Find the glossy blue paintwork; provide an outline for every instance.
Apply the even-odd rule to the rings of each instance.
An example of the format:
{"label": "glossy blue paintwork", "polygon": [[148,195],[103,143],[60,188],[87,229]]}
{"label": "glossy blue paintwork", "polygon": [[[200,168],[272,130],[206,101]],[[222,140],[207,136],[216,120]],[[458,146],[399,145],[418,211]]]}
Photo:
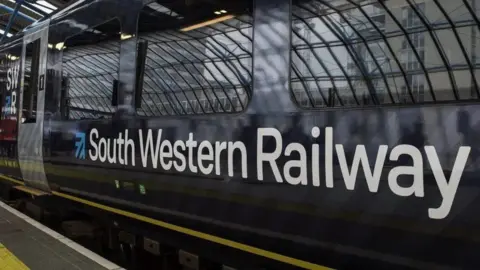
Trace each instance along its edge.
{"label": "glossy blue paintwork", "polygon": [[[188,116],[145,118],[134,116],[134,99],[136,37],[121,42],[119,64],[119,107],[113,119],[68,121],[61,120],[60,109],[59,73],[61,68],[61,51],[49,50],[47,68],[55,75],[51,88],[47,88],[44,129],[44,160],[50,188],[139,213],[304,260],[337,268],[354,265],[360,269],[377,266],[404,267],[435,269],[441,266],[476,268],[480,263],[477,252],[480,233],[478,212],[480,201],[477,181],[479,148],[478,142],[480,114],[478,104],[451,104],[420,106],[399,106],[303,111],[294,104],[289,93],[290,60],[289,31],[289,1],[271,1],[257,0],[255,4],[253,95],[246,112],[234,115]],[[221,176],[203,175],[186,170],[182,172],[141,167],[141,153],[137,151],[136,166],[101,163],[75,157],[75,134],[79,132],[89,133],[95,127],[104,138],[116,138],[119,133],[129,129],[130,138],[139,144],[138,129],[163,130],[163,139],[186,140],[191,132],[197,141],[241,141],[246,145],[248,178],[240,178],[241,160],[237,155],[234,160],[235,174],[233,178],[225,175],[228,166],[226,157],[221,160]],[[412,165],[408,158],[386,162],[377,192],[370,192],[363,177],[359,177],[354,190],[347,190],[337,158],[333,160],[334,188],[325,186],[325,127],[333,127],[333,143],[343,145],[347,159],[351,159],[358,144],[364,145],[371,164],[374,163],[380,145],[388,145],[387,160],[391,149],[398,145],[407,144],[419,148],[422,155],[424,197],[396,196],[389,187],[388,172],[392,167]],[[264,170],[265,179],[259,182],[257,172],[257,128],[277,128],[283,135],[283,151],[289,143],[297,142],[305,147],[310,165],[312,144],[319,144],[320,187],[314,187],[311,183],[313,176],[309,165],[307,186],[278,183],[269,169]],[[57,16],[50,24],[49,43],[55,44],[90,27],[114,18],[121,20],[122,32],[131,33],[136,31],[136,15],[143,5],[140,1],[109,1],[99,0],[90,2],[67,14]],[[427,145],[434,146],[448,180],[460,146],[471,146],[471,151],[450,211],[444,219],[431,219],[427,209],[439,207],[442,198],[423,149]],[[412,179],[407,176],[398,182],[403,186],[411,186]],[[283,165],[295,156],[281,158],[278,163],[282,174]],[[320,136],[314,139],[310,133],[315,126],[320,128]],[[266,141],[265,152],[275,148],[271,141]],[[21,178],[19,170],[7,173]],[[143,195],[138,186],[143,185],[146,190]],[[286,42],[271,43],[274,39]]]}

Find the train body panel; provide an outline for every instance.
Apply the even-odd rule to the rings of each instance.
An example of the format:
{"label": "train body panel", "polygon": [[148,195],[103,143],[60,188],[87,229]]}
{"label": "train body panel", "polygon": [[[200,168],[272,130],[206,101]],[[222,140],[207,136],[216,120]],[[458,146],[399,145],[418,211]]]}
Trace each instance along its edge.
{"label": "train body panel", "polygon": [[[25,121],[19,124],[18,145],[19,163],[23,179],[26,185],[44,191],[50,191],[43,165],[43,155],[45,103],[45,94],[47,63],[47,54],[49,25],[49,21],[47,20],[33,28],[24,32],[21,71],[20,76],[24,76],[21,80],[19,100],[22,107],[28,104],[28,111],[19,110],[19,119],[25,118]],[[28,52],[31,48],[31,62],[27,64]],[[28,89],[24,89],[26,80],[29,80]],[[30,68],[29,77],[26,76],[29,67]]]}
{"label": "train body panel", "polygon": [[[41,58],[34,82],[38,89],[35,121],[17,122],[34,106],[26,107],[26,91],[18,85],[16,94],[21,96],[12,120],[0,120],[0,129],[11,130],[11,121],[16,121],[19,134],[2,136],[2,158],[17,165],[1,165],[1,173],[25,180],[26,185],[50,192],[60,192],[86,200],[252,246],[290,257],[283,260],[278,256],[231,246],[230,252],[237,249],[282,262],[287,266],[306,266],[297,260],[339,268],[354,264],[362,267],[387,264],[392,267],[437,268],[445,266],[468,268],[480,265],[480,260],[474,251],[479,248],[479,219],[477,215],[480,198],[476,177],[480,171],[478,145],[480,106],[475,102],[447,104],[373,106],[311,110],[301,110],[289,91],[291,51],[290,34],[291,3],[283,0],[274,5],[262,0],[247,4],[241,11],[248,10],[254,26],[242,32],[251,47],[245,62],[238,57],[238,70],[228,64],[218,67],[213,60],[203,67],[187,61],[201,61],[201,52],[181,60],[169,43],[183,36],[176,32],[170,36],[157,29],[147,29],[140,12],[144,6],[141,1],[93,1],[52,17],[51,21],[35,25],[15,44],[6,44],[1,52],[5,58],[12,54],[24,56],[5,63],[22,63],[21,76],[15,81],[23,83],[29,43],[38,39]],[[180,107],[165,108],[166,115],[149,115],[145,106],[147,98],[164,105],[179,96],[173,94],[155,98],[152,89],[162,87],[173,92],[178,83],[164,81],[167,76],[173,81],[194,69],[199,73],[184,85],[198,85],[203,91],[206,86],[222,88],[233,79],[221,72],[231,69],[241,83],[243,96],[236,99],[241,110],[231,108],[229,112],[195,115],[195,109],[183,115],[173,115]],[[138,95],[140,39],[150,42],[143,65],[152,68],[154,60],[173,67],[168,61],[176,60],[184,73],[175,76],[167,72],[145,70],[144,92]],[[99,26],[95,31],[122,36],[115,42],[101,40],[86,30]],[[104,88],[93,103],[82,107],[94,93],[92,80]],[[159,238],[169,239],[163,229],[147,227],[144,223],[147,234],[163,233]],[[209,71],[214,65],[224,76],[222,83]],[[201,82],[199,68],[210,75],[208,82]],[[217,42],[210,40],[213,30],[197,47]],[[86,48],[96,49],[96,59],[82,52]],[[177,41],[194,51],[190,39]],[[220,59],[229,58],[212,49],[211,54]],[[90,75],[92,65],[101,70],[100,74]],[[141,114],[135,100],[143,98]],[[161,47],[165,56],[151,54]],[[215,92],[205,94],[205,105]],[[216,246],[205,236],[203,244]],[[224,94],[223,99],[231,101],[233,95]],[[192,232],[189,237],[203,239]],[[194,94],[182,92],[193,99]],[[218,45],[227,52],[228,46]],[[163,37],[167,42],[157,41]]]}
{"label": "train body panel", "polygon": [[[132,120],[138,128],[115,127],[108,123],[94,123],[78,128],[77,132],[85,135],[85,158],[75,162],[75,156],[66,161],[64,153],[52,158],[51,171],[48,175],[49,182],[64,188],[74,194],[132,209],[188,227],[209,231],[211,227],[217,227],[224,237],[238,241],[249,239],[248,244],[311,261],[321,263],[329,260],[320,255],[311,257],[312,251],[326,246],[346,255],[373,258],[383,260],[386,252],[407,267],[429,262],[433,265],[460,265],[477,261],[473,254],[438,257],[438,253],[451,254],[463,248],[467,251],[475,245],[477,219],[474,215],[478,198],[475,178],[478,168],[475,151],[466,140],[476,132],[473,122],[464,121],[476,115],[477,105],[431,107],[363,110],[346,112],[306,113],[267,116],[257,115],[233,117],[229,116],[190,120],[183,119],[169,120],[169,124],[142,119]],[[450,120],[435,132],[427,134],[426,127],[437,126],[437,116],[443,116]],[[191,156],[185,151],[181,151],[182,145],[196,145]],[[198,162],[200,157],[198,148],[202,142],[204,149],[201,166]],[[112,146],[120,139],[124,139],[127,150],[119,144]],[[315,167],[319,170],[318,178],[311,176]],[[331,160],[332,168],[325,167],[327,158]],[[426,249],[424,253],[417,252],[420,245]],[[299,150],[292,151],[291,158],[287,153],[294,147]],[[258,163],[262,155],[266,161]],[[263,180],[259,180],[259,173],[263,173]],[[275,153],[269,160],[268,153]],[[284,249],[293,244],[293,249]]]}

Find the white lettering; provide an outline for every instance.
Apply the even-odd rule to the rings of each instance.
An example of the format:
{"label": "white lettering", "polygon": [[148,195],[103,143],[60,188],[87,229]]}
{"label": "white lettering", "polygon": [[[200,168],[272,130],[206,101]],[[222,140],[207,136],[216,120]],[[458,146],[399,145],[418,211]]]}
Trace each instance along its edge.
{"label": "white lettering", "polygon": [[124,139],[122,137],[122,133],[119,133],[119,135],[117,141],[118,147],[118,151],[119,163],[123,165],[125,164],[125,162],[123,158],[123,152],[122,147],[124,143]]}
{"label": "white lettering", "polygon": [[[90,160],[135,166],[136,143],[140,144],[140,157],[143,168],[151,165],[154,170],[160,165],[163,170],[175,170],[183,173],[188,167],[190,172],[195,173],[199,172],[205,175],[214,174],[219,175],[227,173],[231,177],[240,172],[243,179],[248,178],[249,166],[256,166],[257,180],[262,181],[266,178],[274,178],[276,182],[295,185],[321,187],[321,180],[325,179],[325,188],[334,188],[334,176],[339,179],[343,178],[346,190],[355,190],[358,181],[364,178],[370,192],[377,193],[383,175],[387,178],[385,183],[391,191],[392,196],[424,198],[425,194],[424,187],[424,156],[426,157],[431,168],[442,199],[441,204],[436,208],[427,208],[428,216],[433,219],[443,219],[450,213],[470,152],[470,146],[460,146],[448,182],[434,146],[424,146],[425,155],[414,145],[398,145],[392,148],[389,155],[389,160],[395,162],[403,155],[413,162],[409,165],[401,164],[390,169],[387,174],[382,174],[389,149],[387,145],[379,145],[377,153],[369,157],[365,145],[356,145],[352,161],[349,165],[343,144],[334,144],[332,127],[325,127],[324,156],[323,165],[320,154],[320,145],[316,142],[322,132],[317,126],[311,129],[312,142],[310,147],[306,143],[292,142],[285,143],[280,131],[275,128],[257,128],[256,162],[248,160],[247,146],[242,141],[195,141],[193,133],[189,133],[187,140],[178,140],[174,142],[167,139],[162,140],[162,129],[158,129],[156,136],[150,128],[145,135],[142,129],[138,130],[138,141],[128,136],[128,129],[114,137],[102,137],[94,127],[89,135],[88,153]],[[414,180],[409,186],[399,185],[403,175]],[[335,175],[333,166],[334,154],[338,160],[340,172]],[[273,176],[264,174],[271,169]],[[12,94],[12,104],[17,98]],[[306,153],[311,149],[311,157]],[[320,174],[325,170],[323,179]],[[311,183],[308,181],[311,173]],[[11,70],[12,77],[15,71]]]}
{"label": "white lettering", "polygon": [[7,71],[7,91],[11,91],[9,90],[12,89],[12,70],[10,67]]}
{"label": "white lettering", "polygon": [[124,150],[125,156],[124,154],[125,160],[125,165],[128,165],[128,152],[130,146],[130,154],[132,162],[132,166],[135,166],[135,145],[133,139],[129,139],[128,136],[128,130],[125,130],[125,146]]}
{"label": "white lettering", "polygon": [[186,145],[188,149],[188,162],[189,168],[191,172],[195,173],[197,172],[197,168],[193,163],[193,147],[194,149],[197,145],[197,142],[193,140],[193,133],[189,133],[189,138],[186,143]]}
{"label": "white lettering", "polygon": [[358,145],[354,154],[353,160],[350,172],[349,171],[343,147],[343,145],[337,144],[336,149],[342,175],[347,189],[350,190],[354,190],[357,177],[358,168],[361,162],[363,168],[366,181],[370,192],[377,192],[379,184],[381,174],[386,156],[388,148],[389,147],[385,145],[381,145],[378,152],[373,173],[371,171],[370,166],[364,145]]}
{"label": "white lettering", "polygon": [[88,151],[90,158],[92,161],[96,161],[98,158],[98,149],[97,145],[95,141],[99,137],[98,130],[94,128],[90,131],[89,142],[89,144],[93,147],[94,151],[90,150]]}
{"label": "white lettering", "polygon": [[[208,141],[202,141],[199,146],[198,149],[198,156],[197,154],[198,160],[198,167],[203,174],[210,174],[213,170],[213,164],[208,164],[205,168],[203,161],[213,161],[213,148],[210,142]],[[205,148],[207,151],[206,155],[203,153]]]}
{"label": "white lettering", "polygon": [[11,106],[10,110],[12,114],[16,114],[17,111],[16,106],[16,102],[17,100],[16,95],[16,91],[13,91],[11,95]]}
{"label": "white lettering", "polygon": [[241,158],[241,168],[242,178],[247,178],[247,173],[248,175],[247,168],[247,151],[244,143],[242,142],[237,142],[239,141],[235,142],[236,143],[230,142],[228,144],[228,175],[232,178],[234,174],[233,165],[234,158],[233,157],[234,150],[236,149],[240,150]]}
{"label": "white lettering", "polygon": [[[297,143],[291,143],[287,145],[285,151],[285,155],[290,156],[293,151],[298,152],[300,156],[300,160],[291,160],[287,161],[285,165],[283,170],[285,179],[289,184],[294,185],[302,184],[303,185],[308,185],[307,178],[307,156],[305,148],[301,144]],[[290,174],[290,170],[295,167],[300,168],[300,173],[298,177],[294,177]]]}
{"label": "white lettering", "polygon": [[333,175],[333,129],[330,127],[326,127],[325,130],[325,177],[326,187],[330,188],[334,188]]}
{"label": "white lettering", "polygon": [[179,147],[183,152],[185,149],[185,144],[183,141],[179,140],[177,140],[174,144],[174,156],[180,161],[179,163],[176,159],[174,162],[174,166],[177,171],[182,172],[186,169],[186,161],[185,156],[179,151]]}
{"label": "white lettering", "polygon": [[[165,161],[165,158],[171,158],[173,157],[172,148],[171,142],[167,140],[163,140],[160,147],[160,163],[164,170],[170,170],[172,166],[172,162],[171,160]],[[157,136],[157,141],[159,140]]]}
{"label": "white lettering", "polygon": [[7,73],[7,91],[10,91],[12,88],[12,69],[10,68],[8,68]]}
{"label": "white lettering", "polygon": [[434,147],[432,146],[425,146],[425,151],[433,173],[443,199],[441,205],[437,208],[432,208],[428,209],[428,214],[431,219],[443,219],[448,215],[451,209],[455,195],[469,155],[471,148],[466,146],[461,146],[458,151],[448,184]]}
{"label": "white lettering", "polygon": [[[216,175],[220,175],[221,173],[221,152],[227,148],[227,143],[225,142],[216,142],[215,145],[215,171]],[[233,165],[233,161],[232,159],[232,163]],[[230,162],[230,159],[229,160]],[[230,170],[230,167],[229,168]]]}
{"label": "white lettering", "polygon": [[13,67],[7,69],[7,86],[6,84],[7,91],[11,91],[12,89],[16,89],[18,84],[19,72],[19,66],[18,62],[16,62]]}
{"label": "white lettering", "polygon": [[[269,162],[277,182],[282,183],[283,181],[282,176],[281,176],[275,160],[278,159],[281,154],[282,150],[282,138],[280,133],[277,129],[273,128],[259,128],[257,132],[257,176],[258,180],[263,181],[263,162]],[[263,150],[264,147],[263,142],[263,137],[267,136],[272,136],[275,140],[275,148],[274,152],[270,153],[264,153]]]}
{"label": "white lettering", "polygon": [[[319,162],[319,157],[320,153],[319,146],[318,144],[312,144],[312,182],[313,186],[318,187],[320,186],[320,181]],[[316,139],[320,136],[320,129],[317,127],[313,127],[311,133],[313,138]]]}
{"label": "white lettering", "polygon": [[[113,147],[111,148],[110,142],[112,141],[109,138],[107,141],[107,156],[109,163],[111,163],[115,164],[117,160],[116,155],[116,144],[117,142],[115,138],[113,141]],[[113,151],[111,150],[113,148]],[[110,153],[114,152],[113,153],[113,154]]]}
{"label": "white lettering", "polygon": [[101,138],[99,141],[99,158],[101,162],[105,162],[107,157],[107,151],[108,151],[107,147],[107,143],[105,138]]}
{"label": "white lettering", "polygon": [[[144,145],[143,138],[143,133],[141,129],[139,131],[140,149],[143,168],[148,166],[149,155],[152,163],[153,168],[156,169],[158,165],[158,160],[161,136],[162,136],[162,130],[160,129],[158,130],[157,135],[157,139],[156,144],[154,149],[152,130],[150,129],[148,130],[147,135],[146,143]],[[150,156],[149,154],[150,151]]]}
{"label": "white lettering", "polygon": [[14,67],[13,66],[12,74],[13,78],[12,79],[12,89],[16,89],[18,85],[19,71],[19,69],[20,65],[16,63]]}
{"label": "white lettering", "polygon": [[[392,192],[399,196],[410,196],[413,194],[418,197],[424,197],[423,174],[423,161],[421,152],[415,147],[411,145],[398,145],[391,150],[390,156],[390,160],[395,161],[402,155],[408,155],[412,158],[413,162],[413,166],[398,166],[391,169],[388,175],[388,181],[390,188]],[[403,187],[398,184],[398,177],[401,175],[413,175],[413,181],[412,186],[408,187]]]}

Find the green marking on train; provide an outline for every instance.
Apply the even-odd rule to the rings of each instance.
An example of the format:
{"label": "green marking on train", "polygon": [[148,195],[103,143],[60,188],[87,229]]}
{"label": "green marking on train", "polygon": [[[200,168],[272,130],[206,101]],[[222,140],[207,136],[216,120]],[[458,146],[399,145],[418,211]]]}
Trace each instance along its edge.
{"label": "green marking on train", "polygon": [[145,195],[146,194],[146,190],[144,185],[143,184],[139,184],[140,192],[141,194]]}

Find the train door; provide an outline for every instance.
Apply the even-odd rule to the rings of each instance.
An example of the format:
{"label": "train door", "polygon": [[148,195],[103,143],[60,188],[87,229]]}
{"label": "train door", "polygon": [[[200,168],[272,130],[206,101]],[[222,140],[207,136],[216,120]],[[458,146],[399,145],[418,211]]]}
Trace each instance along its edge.
{"label": "train door", "polygon": [[22,109],[18,111],[20,119],[18,145],[19,161],[21,172],[26,185],[49,192],[49,188],[43,164],[43,129],[46,69],[46,58],[48,42],[48,21],[26,32],[24,37],[22,54],[21,91],[20,100]]}

